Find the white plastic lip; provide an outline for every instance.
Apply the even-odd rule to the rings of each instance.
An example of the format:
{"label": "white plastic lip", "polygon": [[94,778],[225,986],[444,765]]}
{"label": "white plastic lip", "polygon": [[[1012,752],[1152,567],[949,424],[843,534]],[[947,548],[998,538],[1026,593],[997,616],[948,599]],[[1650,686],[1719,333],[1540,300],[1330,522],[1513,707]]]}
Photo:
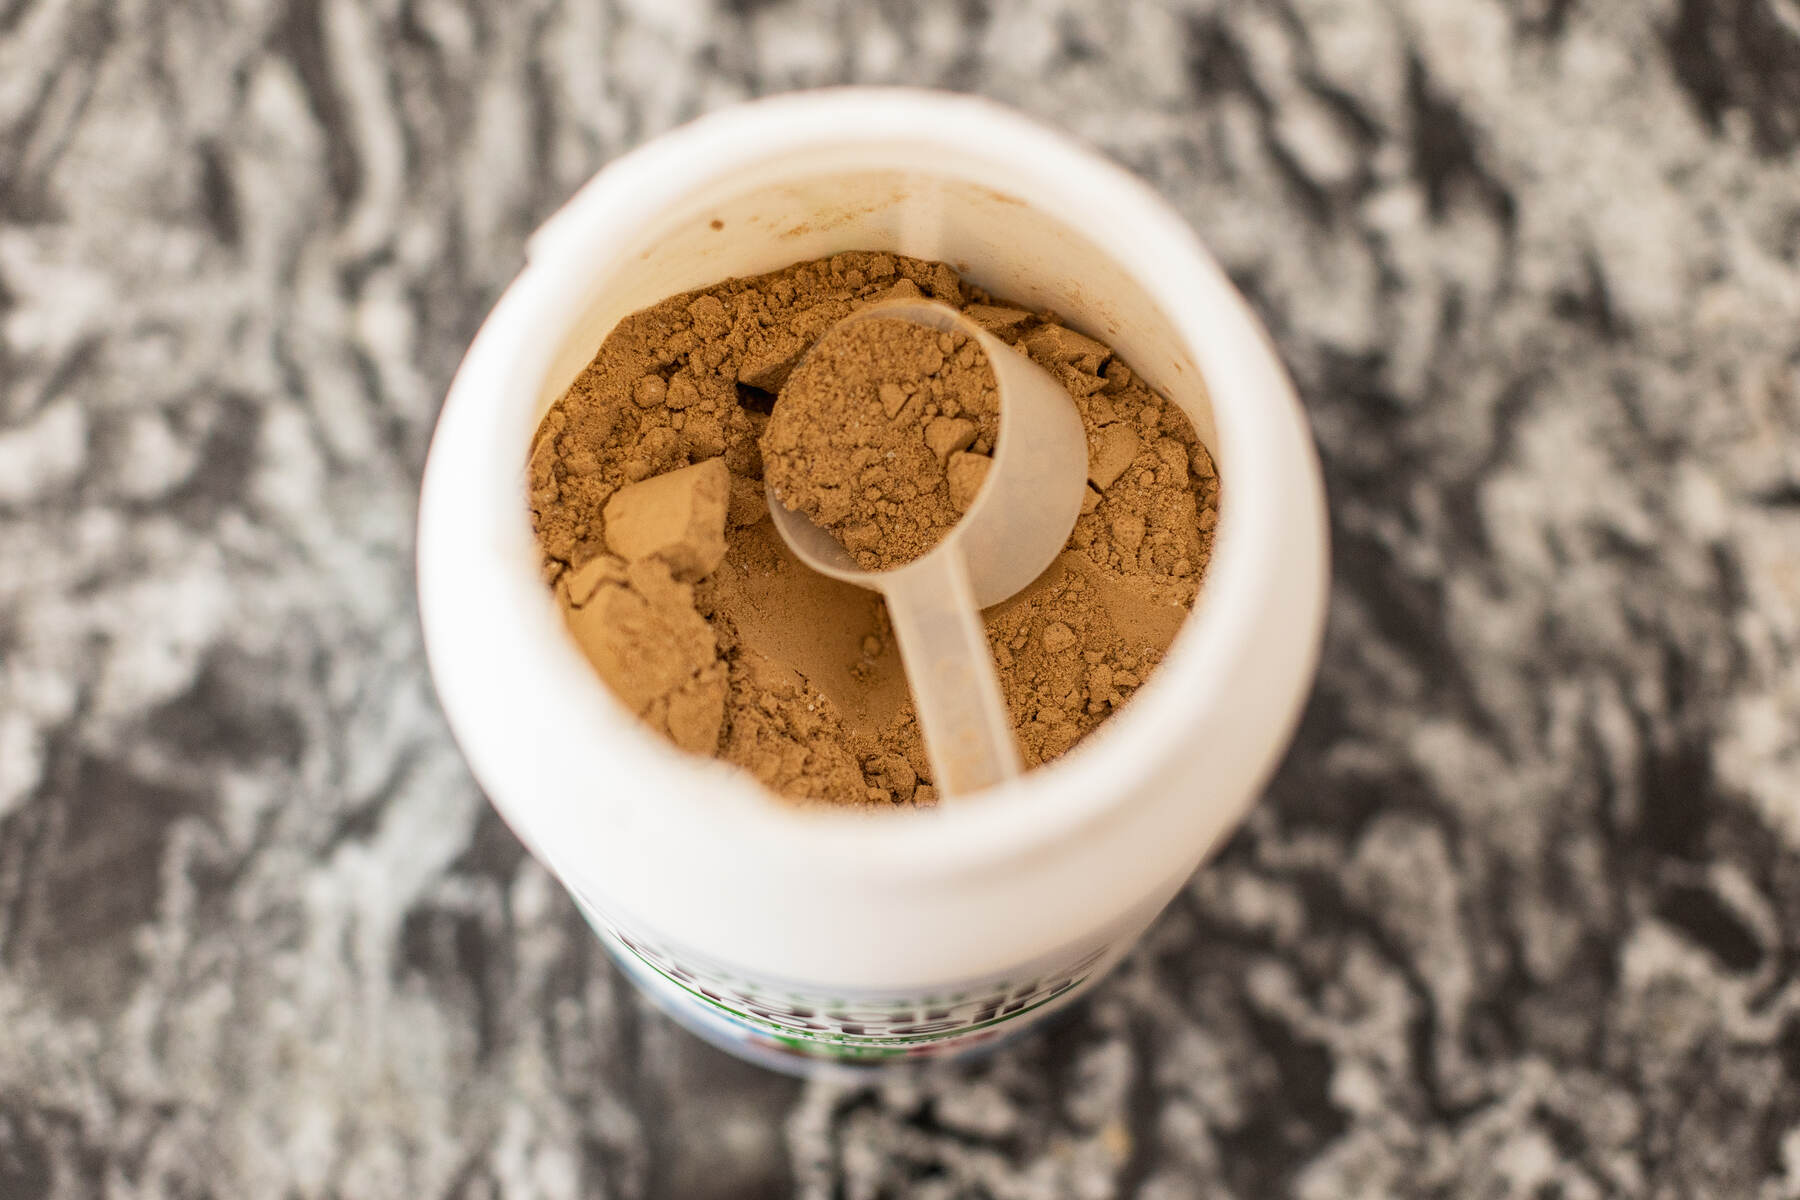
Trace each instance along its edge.
{"label": "white plastic lip", "polygon": [[[832,89],[759,100],[702,118],[615,160],[530,239],[530,263],[479,333],[451,390],[426,471],[420,533],[421,610],[428,651],[447,715],[475,775],[524,840],[567,866],[574,851],[558,842],[562,796],[522,795],[509,781],[532,777],[532,746],[495,734],[494,707],[537,706],[546,731],[568,726],[570,706],[615,728],[593,729],[595,778],[657,785],[659,830],[769,856],[770,871],[812,871],[870,884],[907,884],[992,867],[1046,851],[1147,792],[1146,781],[1174,757],[1207,753],[1188,741],[1195,714],[1230,704],[1232,680],[1258,668],[1239,647],[1277,583],[1284,553],[1325,557],[1323,495],[1313,448],[1297,400],[1262,328],[1190,228],[1146,184],[1098,154],[999,105],[973,98],[907,89]],[[576,649],[543,594],[534,561],[491,562],[468,550],[463,531],[494,527],[511,543],[528,527],[521,458],[530,439],[498,435],[536,408],[552,355],[575,321],[592,278],[635,251],[647,229],[700,186],[776,164],[788,155],[841,146],[847,170],[877,166],[885,153],[943,151],[941,174],[1019,197],[1091,239],[1152,298],[1185,343],[1210,393],[1225,489],[1213,557],[1198,603],[1157,672],[1104,728],[1068,755],[957,809],[880,816],[794,810],[768,799],[748,775],[681,754],[633,721],[590,672],[567,669]],[[1309,687],[1326,601],[1321,583],[1292,632],[1313,648],[1292,687],[1291,724]],[[479,658],[505,678],[538,667],[560,686],[494,695]],[[1276,738],[1257,774],[1265,778],[1286,745]],[[494,443],[519,445],[519,457],[494,452]],[[605,807],[603,794],[579,802]]]}

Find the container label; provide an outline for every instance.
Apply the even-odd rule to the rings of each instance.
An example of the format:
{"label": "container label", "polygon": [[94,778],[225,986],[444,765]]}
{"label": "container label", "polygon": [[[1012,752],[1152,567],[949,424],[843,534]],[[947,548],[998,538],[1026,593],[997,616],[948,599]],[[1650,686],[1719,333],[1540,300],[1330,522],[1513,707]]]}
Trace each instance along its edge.
{"label": "container label", "polygon": [[1111,966],[1123,944],[1111,940],[1085,948],[1062,951],[1000,977],[915,995],[877,992],[830,993],[796,984],[754,978],[688,952],[676,952],[644,934],[623,929],[589,902],[577,897],[578,905],[627,972],[681,1019],[695,1018],[705,1025],[704,1035],[791,1056],[855,1062],[956,1053],[987,1043],[1032,1023],[1019,1018],[1042,1016],[1072,998]]}

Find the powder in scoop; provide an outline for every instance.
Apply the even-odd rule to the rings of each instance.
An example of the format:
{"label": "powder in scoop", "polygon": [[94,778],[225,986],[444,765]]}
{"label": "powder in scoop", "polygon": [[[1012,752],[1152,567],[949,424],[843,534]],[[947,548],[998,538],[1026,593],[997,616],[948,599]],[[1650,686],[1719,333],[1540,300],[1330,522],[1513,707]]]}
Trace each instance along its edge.
{"label": "powder in scoop", "polygon": [[1120,707],[1156,666],[1192,605],[1211,552],[1220,486],[1212,462],[1182,411],[1156,394],[1106,346],[1043,314],[1006,304],[961,281],[949,266],[881,253],[850,252],[672,297],[623,319],[541,424],[530,458],[530,505],[548,579],[586,656],[619,700],[677,747],[729,761],[790,802],[874,808],[935,803],[936,792],[883,603],[877,594],[818,575],[795,560],[767,518],[760,439],[779,392],[808,350],[840,318],[883,299],[930,297],[953,307],[1059,379],[1082,417],[1089,448],[1089,491],[1067,547],[1039,581],[982,615],[1025,763],[1032,767],[1064,753]]}
{"label": "powder in scoop", "polygon": [[833,534],[864,570],[884,570],[906,564],[935,547],[973,500],[985,475],[998,431],[998,397],[994,371],[975,340],[960,332],[940,332],[903,319],[871,317],[836,327],[819,341],[785,382],[760,442],[766,478],[779,502]]}

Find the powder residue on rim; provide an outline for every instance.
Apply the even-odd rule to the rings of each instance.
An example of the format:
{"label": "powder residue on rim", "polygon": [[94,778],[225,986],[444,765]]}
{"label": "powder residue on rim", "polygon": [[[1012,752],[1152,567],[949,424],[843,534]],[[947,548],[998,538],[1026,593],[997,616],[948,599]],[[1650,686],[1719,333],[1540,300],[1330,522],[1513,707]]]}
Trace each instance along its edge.
{"label": "powder residue on rim", "polygon": [[998,432],[998,397],[994,371],[976,341],[960,331],[937,331],[898,317],[872,317],[839,325],[823,336],[785,381],[760,442],[766,479],[776,500],[833,534],[863,570],[888,570],[913,561],[937,545],[972,502],[985,476]]}

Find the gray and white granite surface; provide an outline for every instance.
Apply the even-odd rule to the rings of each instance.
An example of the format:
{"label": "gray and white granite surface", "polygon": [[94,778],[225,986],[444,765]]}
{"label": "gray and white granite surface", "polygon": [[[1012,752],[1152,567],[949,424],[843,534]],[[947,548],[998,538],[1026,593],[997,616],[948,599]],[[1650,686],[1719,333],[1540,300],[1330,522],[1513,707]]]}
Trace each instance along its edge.
{"label": "gray and white granite surface", "polygon": [[[0,1197],[17,1198],[1054,1197],[1800,1198],[1800,4],[1793,0],[1188,0],[1177,4],[776,0],[0,0]],[[1051,1032],[972,1067],[855,1091],[767,1076],[706,1049],[652,1014],[609,967],[571,907],[487,808],[447,737],[422,664],[409,561],[416,484],[437,404],[469,336],[521,260],[522,237],[601,162],[691,115],[756,94],[842,81],[911,82],[986,92],[1082,134],[1145,175],[1198,226],[1269,323],[1306,396],[1332,490],[1336,577],[1325,666],[1302,732],[1265,805],[1092,1002]]]}

